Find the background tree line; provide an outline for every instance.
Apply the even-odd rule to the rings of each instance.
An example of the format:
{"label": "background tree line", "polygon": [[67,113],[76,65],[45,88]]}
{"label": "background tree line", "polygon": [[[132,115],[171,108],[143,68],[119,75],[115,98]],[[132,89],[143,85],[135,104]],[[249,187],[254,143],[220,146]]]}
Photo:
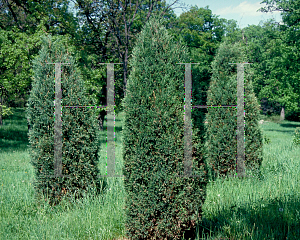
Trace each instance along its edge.
{"label": "background tree line", "polygon": [[[76,17],[68,10],[69,0],[52,1],[46,0],[27,1],[11,0],[0,0],[0,114],[0,125],[2,125],[2,117],[7,111],[6,107],[25,106],[31,87],[33,73],[31,63],[37,54],[41,46],[40,36],[46,33],[62,36],[74,50],[81,71],[89,94],[97,101],[98,105],[106,105],[106,66],[97,63],[123,63],[115,66],[115,90],[116,112],[122,111],[121,101],[124,97],[127,80],[132,67],[128,63],[137,36],[151,15],[157,14],[163,17],[166,28],[176,41],[182,39],[188,47],[192,62],[201,64],[192,66],[193,94],[193,105],[206,105],[206,94],[211,76],[210,65],[221,42],[226,41],[231,43],[240,42],[245,47],[249,61],[253,63],[251,67],[255,72],[253,81],[255,93],[258,99],[263,105],[265,112],[271,106],[275,106],[275,111],[285,109],[289,119],[299,121],[300,110],[299,103],[300,89],[299,78],[299,18],[300,0],[293,1],[265,0],[267,6],[259,11],[281,11],[283,19],[282,25],[273,20],[239,29],[235,20],[227,20],[213,14],[209,7],[201,8],[195,6],[191,7],[177,18],[173,10],[177,0],[168,6],[165,1],[138,1],[132,2],[108,0],[99,2],[86,0],[78,0],[74,1],[77,12]],[[105,110],[98,110],[100,120],[103,124]],[[204,112],[192,111],[202,120]]]}

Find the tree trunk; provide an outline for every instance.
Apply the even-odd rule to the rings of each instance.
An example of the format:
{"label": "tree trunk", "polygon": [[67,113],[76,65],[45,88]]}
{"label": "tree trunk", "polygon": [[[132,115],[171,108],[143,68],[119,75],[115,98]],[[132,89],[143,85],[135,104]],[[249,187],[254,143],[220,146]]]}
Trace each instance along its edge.
{"label": "tree trunk", "polygon": [[127,78],[127,70],[128,54],[128,49],[127,47],[125,51],[125,55],[124,59],[125,57],[123,64],[124,68],[123,66],[124,73],[123,71],[123,86],[124,98],[126,95],[126,91],[127,81],[126,76]]}
{"label": "tree trunk", "polygon": [[283,106],[281,112],[280,117],[280,121],[283,121],[285,119],[285,115],[284,108]]}
{"label": "tree trunk", "polygon": [[98,116],[99,126],[100,130],[103,131],[104,120],[105,114],[106,116],[106,111],[104,110],[100,112]]}
{"label": "tree trunk", "polygon": [[[107,115],[107,113],[106,108],[105,110],[101,110],[97,118],[99,123],[99,127],[101,131],[103,131],[104,119],[105,115]],[[105,86],[107,85],[103,86],[101,91],[102,95],[100,99],[100,104],[103,105],[107,105],[107,86]]]}
{"label": "tree trunk", "polygon": [[2,107],[0,105],[0,126],[4,125],[3,124],[2,117]]}
{"label": "tree trunk", "polygon": [[29,119],[27,119],[28,128],[28,132],[31,128],[31,127],[29,123]]}
{"label": "tree trunk", "polygon": [[0,126],[4,125],[3,124],[2,117],[2,97],[0,97]]}

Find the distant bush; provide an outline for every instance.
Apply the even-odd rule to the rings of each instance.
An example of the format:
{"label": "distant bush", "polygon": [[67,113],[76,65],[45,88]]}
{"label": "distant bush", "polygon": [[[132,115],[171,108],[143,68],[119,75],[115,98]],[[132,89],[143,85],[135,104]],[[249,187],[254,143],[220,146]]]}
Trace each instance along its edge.
{"label": "distant bush", "polygon": [[264,137],[264,143],[268,144],[272,142],[271,141],[270,138],[269,138],[265,136]]}
{"label": "distant bush", "polygon": [[2,114],[3,117],[8,116],[13,114],[11,110],[12,109],[8,107],[4,105],[3,106],[0,102],[0,107],[2,107],[2,112],[1,110]]}
{"label": "distant bush", "polygon": [[297,127],[295,130],[295,131],[292,142],[294,145],[300,145],[300,127]]}

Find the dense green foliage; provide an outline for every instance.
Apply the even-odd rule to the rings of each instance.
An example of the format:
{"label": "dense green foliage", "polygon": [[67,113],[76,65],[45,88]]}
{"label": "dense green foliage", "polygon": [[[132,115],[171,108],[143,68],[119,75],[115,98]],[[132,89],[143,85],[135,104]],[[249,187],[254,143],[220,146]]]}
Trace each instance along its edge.
{"label": "dense green foliage", "polygon": [[300,57],[299,53],[300,45],[300,0],[289,0],[285,1],[277,0],[265,0],[261,2],[266,4],[266,7],[260,9],[260,11],[265,12],[280,11],[283,22],[276,26],[277,24],[272,24],[273,29],[277,30],[272,32],[269,42],[271,46],[270,50],[263,49],[263,51],[272,54],[272,56],[268,61],[264,61],[268,67],[270,77],[268,80],[267,85],[262,94],[267,94],[273,101],[277,101],[288,110],[287,113],[287,119],[298,121],[300,120],[300,86],[299,82],[300,76]]}
{"label": "dense green foliage", "polygon": [[13,114],[11,110],[11,108],[7,107],[4,105],[3,106],[0,102],[0,111],[3,111],[1,113],[3,117],[8,116],[12,114]]}
{"label": "dense green foliage", "polygon": [[43,46],[38,56],[33,62],[34,76],[33,87],[31,91],[27,106],[27,118],[31,127],[29,134],[31,161],[34,167],[36,180],[34,186],[40,198],[42,193],[46,198],[48,196],[51,204],[57,204],[62,196],[78,198],[83,196],[88,192],[96,194],[101,190],[97,167],[98,161],[98,152],[99,146],[96,131],[97,125],[94,110],[89,108],[62,108],[62,174],[70,176],[59,178],[54,177],[54,108],[53,104],[55,97],[54,93],[55,65],[45,63],[70,63],[70,66],[66,65],[62,65],[62,74],[61,78],[62,86],[62,106],[90,106],[91,102],[86,94],[83,81],[78,70],[73,57],[69,53],[70,49],[65,48],[64,42],[58,38],[43,37]]}
{"label": "dense green foliage", "polygon": [[[236,134],[237,124],[237,112],[236,108],[224,108],[209,108],[206,117],[208,123],[205,135],[207,152],[207,162],[211,171],[211,177],[214,179],[219,176],[223,177],[235,174],[236,170],[237,142]],[[215,105],[220,106],[237,105],[237,74],[236,65],[230,65],[227,63],[232,63],[247,62],[244,53],[244,49],[237,43],[233,45],[225,42],[221,44],[215,59],[212,64],[212,78],[208,92],[208,96],[207,105]],[[246,65],[244,74],[245,102],[245,161],[246,169],[258,169],[262,161],[262,134],[258,125],[259,105],[254,93],[251,79],[253,72]]]}
{"label": "dense green foliage", "polygon": [[[6,106],[9,106],[9,101],[16,102],[22,98],[26,94],[26,90],[30,82],[30,78],[31,68],[29,64],[28,58],[34,43],[37,38],[35,34],[29,37],[23,33],[16,33],[12,31],[5,31],[0,29],[0,96],[0,125],[2,124],[1,119],[1,113],[5,117],[5,112]],[[23,44],[26,38],[27,45]]]}
{"label": "dense green foliage", "polygon": [[296,87],[299,78],[297,77],[298,73],[293,72],[298,68],[293,56],[295,53],[295,47],[291,47],[287,42],[282,26],[277,24],[273,19],[260,25],[256,26],[255,25],[249,26],[244,29],[245,39],[242,44],[246,47],[246,54],[249,60],[254,64],[250,65],[254,72],[253,81],[254,90],[259,100],[267,101],[269,106],[274,106],[274,109],[266,110],[263,111],[267,114],[280,111],[283,106],[287,114],[287,118],[297,120],[299,103],[298,94],[299,90],[297,86]]}
{"label": "dense green foliage", "polygon": [[173,239],[180,239],[183,233],[194,228],[197,219],[201,218],[201,208],[206,196],[207,170],[202,155],[200,140],[197,136],[197,132],[193,132],[193,174],[201,177],[185,178],[175,176],[184,174],[183,162],[184,153],[184,68],[175,63],[185,63],[190,61],[186,47],[183,47],[181,42],[175,43],[165,28],[161,24],[158,18],[153,18],[145,27],[139,36],[136,47],[134,48],[132,62],[133,70],[128,79],[127,93],[123,103],[125,116],[123,134],[124,184],[127,195],[125,200],[126,222],[127,235],[132,239],[162,239],[167,237]]}
{"label": "dense green foliage", "polygon": [[[67,7],[68,1],[64,0],[59,3],[51,1],[45,0],[43,4],[32,1],[23,1],[22,4],[18,1],[1,2],[0,15],[1,22],[0,25],[0,75],[0,98],[2,97],[3,103],[12,106],[20,106],[24,107],[30,92],[33,73],[30,63],[40,49],[40,37],[46,31],[54,35],[64,35],[67,28],[70,33],[77,27],[71,13],[67,13]],[[55,25],[66,26],[64,29],[56,27]]]}

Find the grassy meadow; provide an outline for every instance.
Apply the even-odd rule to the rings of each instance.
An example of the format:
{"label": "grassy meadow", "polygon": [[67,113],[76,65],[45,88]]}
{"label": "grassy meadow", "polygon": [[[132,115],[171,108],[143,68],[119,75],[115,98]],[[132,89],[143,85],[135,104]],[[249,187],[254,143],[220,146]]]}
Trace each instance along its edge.
{"label": "grassy meadow", "polygon": [[[198,239],[300,239],[300,188],[298,184],[300,180],[300,146],[291,145],[292,138],[296,127],[300,127],[300,123],[288,121],[278,122],[279,116],[274,116],[267,119],[261,115],[261,119],[268,121],[261,125],[264,135],[271,140],[269,144],[264,144],[264,159],[261,169],[261,174],[242,180],[234,178],[223,181],[209,182],[207,190],[207,198],[203,208],[203,221],[199,229]],[[27,124],[24,108],[13,108],[14,114],[4,119],[4,125],[0,127],[0,239],[6,240],[15,239],[109,239],[126,239],[124,225],[125,218],[123,209],[125,192],[122,177],[108,178],[108,189],[104,194],[98,197],[89,196],[82,200],[72,204],[66,202],[55,207],[51,207],[45,203],[37,203],[34,199],[34,191],[32,185],[34,174],[33,168],[30,163],[27,132]],[[122,175],[122,127],[124,114],[120,113],[116,118],[115,124],[116,158],[116,175]],[[102,175],[106,174],[106,131],[98,132],[102,136],[99,168]]]}

